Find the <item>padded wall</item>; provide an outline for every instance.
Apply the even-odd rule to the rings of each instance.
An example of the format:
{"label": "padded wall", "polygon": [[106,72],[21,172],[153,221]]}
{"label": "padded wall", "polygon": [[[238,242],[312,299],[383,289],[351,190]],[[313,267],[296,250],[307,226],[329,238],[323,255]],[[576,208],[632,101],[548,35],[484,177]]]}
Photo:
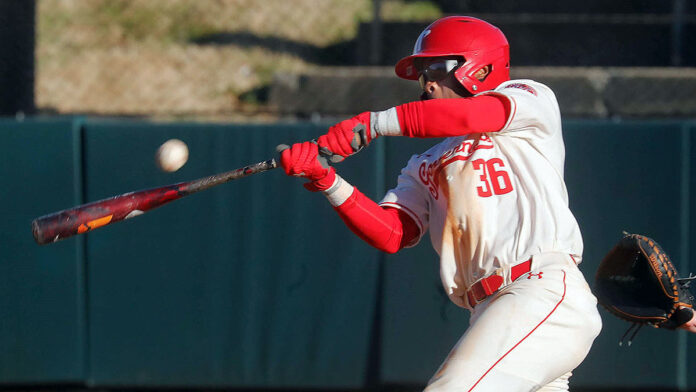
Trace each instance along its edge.
{"label": "padded wall", "polygon": [[[0,249],[0,384],[79,383],[100,387],[123,386],[306,388],[342,389],[391,384],[424,385],[468,325],[468,314],[448,301],[440,286],[437,258],[426,236],[417,247],[392,255],[380,254],[353,236],[319,194],[311,194],[277,170],[234,181],[172,203],[134,219],[45,246],[34,245],[30,231],[31,219],[46,213],[130,191],[194,179],[272,157],[275,145],[314,138],[325,128],[307,123],[260,125],[158,124],[140,122],[59,120],[0,121],[0,171],[7,187],[0,194],[2,210]],[[581,267],[591,284],[597,264],[625,230],[653,236],[672,256],[684,274],[693,271],[691,243],[696,239],[696,209],[691,208],[696,181],[694,123],[685,122],[644,121],[626,122],[576,120],[565,122],[566,176],[571,205],[584,235],[585,253]],[[695,384],[694,338],[683,333],[643,328],[630,348],[617,346],[627,324],[602,311],[604,327],[586,361],[574,372],[573,388],[687,388]],[[382,138],[357,156],[337,165],[338,171],[370,197],[378,199],[395,184],[396,176],[411,154],[422,152],[437,141]],[[190,146],[190,162],[175,174],[157,171],[152,157],[157,147],[168,138],[180,138]]]}

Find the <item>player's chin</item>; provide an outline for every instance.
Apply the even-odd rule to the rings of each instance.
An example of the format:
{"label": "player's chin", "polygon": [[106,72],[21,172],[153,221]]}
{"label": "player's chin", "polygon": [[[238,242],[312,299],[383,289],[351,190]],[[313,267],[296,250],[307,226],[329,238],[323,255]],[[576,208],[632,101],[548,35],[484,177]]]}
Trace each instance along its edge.
{"label": "player's chin", "polygon": [[421,101],[429,100],[432,99],[432,96],[424,91],[421,95],[420,98]]}

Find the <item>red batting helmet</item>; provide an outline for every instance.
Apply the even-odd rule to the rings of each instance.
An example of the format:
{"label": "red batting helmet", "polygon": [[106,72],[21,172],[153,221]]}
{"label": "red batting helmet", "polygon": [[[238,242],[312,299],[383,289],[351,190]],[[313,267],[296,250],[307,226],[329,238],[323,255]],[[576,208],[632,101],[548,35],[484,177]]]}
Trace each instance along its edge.
{"label": "red batting helmet", "polygon": [[[413,54],[400,60],[395,67],[396,74],[402,78],[412,80],[418,79],[419,75],[414,65],[414,59],[426,57],[463,56],[465,63],[454,71],[456,79],[472,94],[493,89],[503,82],[509,80],[509,43],[500,29],[482,20],[476,18],[463,16],[449,16],[437,20],[427,27],[420,35],[415,44]],[[491,64],[490,74],[481,82],[473,76],[478,70]]]}

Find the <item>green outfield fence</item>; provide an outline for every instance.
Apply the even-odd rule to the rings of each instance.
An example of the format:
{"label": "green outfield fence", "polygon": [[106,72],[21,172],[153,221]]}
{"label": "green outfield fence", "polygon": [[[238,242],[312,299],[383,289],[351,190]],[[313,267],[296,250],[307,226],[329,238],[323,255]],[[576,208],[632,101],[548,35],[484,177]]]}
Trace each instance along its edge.
{"label": "green outfield fence", "polygon": [[[311,139],[325,130],[319,124],[225,125],[113,121],[72,118],[29,119],[0,121],[1,220],[0,261],[0,386],[63,385],[152,388],[370,389],[396,385],[422,386],[466,328],[468,313],[450,304],[440,289],[437,259],[426,238],[417,247],[390,256],[377,252],[351,234],[321,195],[309,193],[278,170],[235,181],[169,204],[135,219],[46,246],[34,245],[29,222],[39,215],[121,193],[197,178],[270,158],[277,144]],[[576,121],[564,123],[567,150],[566,175],[571,205],[582,228],[586,248],[582,270],[591,281],[600,259],[620,237],[623,230],[645,234],[657,239],[679,265],[682,274],[696,269],[690,258],[695,237],[696,208],[691,207],[696,186],[696,121]],[[696,340],[684,334],[652,329],[641,330],[632,347],[619,347],[617,342],[628,325],[602,311],[604,327],[586,361],[577,369],[571,385],[577,390],[631,388],[684,390],[696,388]],[[432,140],[382,138],[357,156],[338,165],[338,171],[370,197],[378,198],[395,183],[396,176],[410,155],[436,143]],[[185,140],[191,153],[188,164],[176,173],[160,173],[153,163],[154,150],[169,137]]]}

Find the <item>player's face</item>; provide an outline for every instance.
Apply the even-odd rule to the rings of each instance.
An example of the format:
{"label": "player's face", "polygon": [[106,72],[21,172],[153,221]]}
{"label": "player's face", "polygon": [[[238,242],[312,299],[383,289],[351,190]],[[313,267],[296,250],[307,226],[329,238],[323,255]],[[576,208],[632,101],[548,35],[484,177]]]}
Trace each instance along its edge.
{"label": "player's face", "polygon": [[463,63],[460,58],[421,58],[416,61],[415,65],[419,73],[419,82],[423,90],[422,99],[457,98],[462,96],[460,87],[454,76],[453,71]]}
{"label": "player's face", "polygon": [[446,79],[441,81],[429,81],[425,82],[421,99],[425,100],[430,99],[453,98],[461,98],[471,96],[465,90],[463,91],[462,87],[457,83],[455,78],[450,76]]}

